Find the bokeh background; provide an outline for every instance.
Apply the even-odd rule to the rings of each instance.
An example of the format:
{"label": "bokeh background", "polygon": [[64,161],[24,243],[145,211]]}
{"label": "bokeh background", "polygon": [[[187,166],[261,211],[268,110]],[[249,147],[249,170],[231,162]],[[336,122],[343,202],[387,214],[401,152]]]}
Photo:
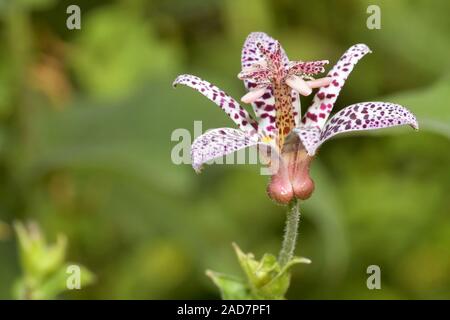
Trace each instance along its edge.
{"label": "bokeh background", "polygon": [[[170,152],[177,142],[171,141],[171,134],[176,127],[193,131],[193,120],[203,120],[203,129],[234,125],[213,103],[191,89],[172,89],[171,83],[179,73],[192,73],[211,81],[237,99],[245,92],[236,76],[240,69],[240,49],[249,31],[265,31],[280,41],[292,59],[329,59],[332,65],[349,46],[363,41],[374,51],[360,62],[347,81],[335,109],[360,101],[383,100],[403,104],[417,114],[421,128],[418,133],[406,127],[339,138],[326,142],[312,168],[317,191],[303,206],[297,254],[311,258],[314,263],[295,267],[288,299],[371,298],[450,298],[450,109],[449,2],[444,0],[384,1],[205,0],[127,1],[102,1],[0,0],[0,298],[12,298],[11,287],[22,274],[12,221],[36,221],[51,242],[61,232],[69,238],[68,259],[86,265],[98,278],[92,286],[62,294],[61,299],[115,299],[218,299],[218,291],[205,275],[206,268],[238,275],[240,271],[230,243],[237,242],[244,251],[278,253],[286,211],[266,198],[267,177],[259,175],[258,166],[230,165],[207,166],[200,176],[188,165],[173,165]],[[66,7],[71,4],[80,5],[82,30],[66,29]],[[381,267],[382,290],[368,290],[366,268],[373,263]],[[381,31],[366,28],[367,6],[374,3],[381,7]],[[304,111],[311,97],[302,100]]]}

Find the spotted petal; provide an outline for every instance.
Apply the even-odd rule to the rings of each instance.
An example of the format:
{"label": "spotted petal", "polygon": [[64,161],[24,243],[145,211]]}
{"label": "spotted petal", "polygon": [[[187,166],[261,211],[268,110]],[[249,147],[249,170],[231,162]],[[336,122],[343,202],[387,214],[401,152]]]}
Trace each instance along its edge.
{"label": "spotted petal", "polygon": [[249,114],[246,110],[241,107],[238,102],[217,87],[206,81],[192,75],[181,75],[176,78],[173,84],[174,87],[178,84],[182,84],[190,87],[198,91],[209,99],[217,104],[221,109],[225,111],[230,118],[238,125],[241,130],[250,133],[254,133],[257,129],[257,123]]}
{"label": "spotted petal", "polygon": [[[265,33],[261,32],[251,32],[245,42],[242,51],[241,61],[243,69],[251,66],[264,60],[264,58],[261,53],[257,46],[259,42],[265,49],[274,52],[277,48],[277,41]],[[281,59],[283,64],[287,67],[289,60],[283,48],[281,48]]]}
{"label": "spotted petal", "polygon": [[[274,139],[277,133],[275,125],[276,114],[275,105],[275,101],[272,88],[268,86],[265,93],[258,99],[251,104],[258,119],[259,127],[259,133],[263,136]],[[274,52],[277,48],[277,41],[266,34],[261,32],[252,32],[247,38],[243,46],[241,59],[242,69],[250,68],[256,64],[265,64],[265,59],[257,44],[259,43],[268,50]],[[293,93],[293,97],[296,101],[293,100],[294,114],[297,118],[300,113],[300,106],[297,93]],[[244,80],[245,87],[249,90],[255,89],[258,85],[255,81],[248,80]],[[286,67],[289,63],[289,60],[283,48],[281,46],[281,61]]]}
{"label": "spotted petal", "polygon": [[317,145],[320,141],[320,137],[321,133],[320,129],[314,126],[302,126],[294,129],[293,131],[297,134],[306,150],[310,156],[313,156],[317,147]]}
{"label": "spotted petal", "polygon": [[358,44],[349,48],[339,60],[333,68],[329,71],[328,76],[333,79],[330,85],[320,88],[314,97],[312,105],[308,109],[303,118],[302,123],[308,126],[316,126],[320,128],[323,128],[338,96],[348,76],[358,61],[371,50],[364,44]]}
{"label": "spotted petal", "polygon": [[199,172],[204,163],[219,157],[227,155],[244,148],[258,144],[259,140],[257,135],[250,135],[240,130],[229,128],[217,128],[209,131],[195,139],[191,147],[191,151],[192,165],[195,171]]}
{"label": "spotted petal", "polygon": [[308,152],[312,156],[320,145],[330,138],[340,133],[353,131],[372,130],[408,124],[415,129],[418,129],[418,123],[416,117],[408,110],[401,105],[384,102],[365,102],[355,104],[347,107],[341,110],[332,117],[325,126],[323,131],[321,132],[320,139]]}
{"label": "spotted petal", "polygon": [[300,124],[301,112],[301,104],[300,97],[299,93],[295,90],[291,90],[291,95],[293,110],[294,120],[295,126],[298,126]]}
{"label": "spotted petal", "polygon": [[330,62],[327,60],[319,60],[317,61],[310,61],[306,62],[300,61],[291,61],[288,66],[289,70],[289,74],[301,75],[303,75],[301,74],[312,75],[325,72],[324,66]]}
{"label": "spotted petal", "polygon": [[267,79],[272,76],[270,70],[266,68],[261,68],[259,69],[245,69],[238,74],[238,79],[249,81],[257,86],[264,85],[269,85],[271,81]]}

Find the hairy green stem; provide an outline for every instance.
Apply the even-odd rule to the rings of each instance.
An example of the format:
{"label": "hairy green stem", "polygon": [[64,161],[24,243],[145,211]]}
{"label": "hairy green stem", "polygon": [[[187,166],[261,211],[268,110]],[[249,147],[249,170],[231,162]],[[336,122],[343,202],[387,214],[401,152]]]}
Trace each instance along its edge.
{"label": "hairy green stem", "polygon": [[299,204],[299,200],[295,199],[289,205],[289,209],[287,215],[284,237],[281,250],[279,254],[279,262],[282,267],[288,263],[292,259],[295,249],[297,236],[300,217]]}

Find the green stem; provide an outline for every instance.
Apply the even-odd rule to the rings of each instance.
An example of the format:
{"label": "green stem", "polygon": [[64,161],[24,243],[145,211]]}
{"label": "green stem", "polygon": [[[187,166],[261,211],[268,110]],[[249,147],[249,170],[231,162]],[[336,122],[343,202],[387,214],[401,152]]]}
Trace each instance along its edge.
{"label": "green stem", "polygon": [[287,215],[284,237],[281,250],[279,254],[279,262],[282,267],[288,263],[292,259],[295,249],[297,236],[300,217],[299,204],[299,200],[293,200],[289,205],[289,209]]}

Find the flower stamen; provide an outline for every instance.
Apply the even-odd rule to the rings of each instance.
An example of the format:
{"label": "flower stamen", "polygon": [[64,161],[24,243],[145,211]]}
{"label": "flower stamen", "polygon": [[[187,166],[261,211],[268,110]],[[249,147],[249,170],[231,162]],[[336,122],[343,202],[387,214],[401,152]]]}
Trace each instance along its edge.
{"label": "flower stamen", "polygon": [[241,101],[245,103],[251,103],[259,99],[265,93],[266,89],[266,87],[261,87],[250,91],[241,98]]}
{"label": "flower stamen", "polygon": [[301,77],[294,75],[290,75],[292,76],[287,77],[285,81],[287,85],[301,94],[301,95],[306,96],[310,95],[312,93],[312,89],[311,88],[306,81],[304,81]]}
{"label": "flower stamen", "polygon": [[314,79],[306,82],[307,84],[311,89],[323,87],[330,85],[332,81],[332,78],[330,77],[323,77],[325,78]]}

